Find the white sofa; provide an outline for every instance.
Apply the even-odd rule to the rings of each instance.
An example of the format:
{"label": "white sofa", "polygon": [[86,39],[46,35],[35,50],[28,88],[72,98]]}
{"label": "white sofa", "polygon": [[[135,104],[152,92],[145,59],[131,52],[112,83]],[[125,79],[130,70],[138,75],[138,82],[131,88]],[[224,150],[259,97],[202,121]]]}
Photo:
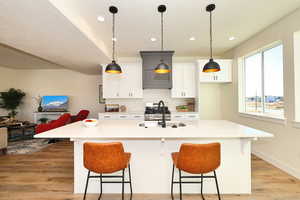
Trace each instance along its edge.
{"label": "white sofa", "polygon": [[7,139],[8,141],[7,136],[8,138],[7,133],[7,128],[0,128],[0,151],[1,149],[3,153],[6,154],[7,148]]}

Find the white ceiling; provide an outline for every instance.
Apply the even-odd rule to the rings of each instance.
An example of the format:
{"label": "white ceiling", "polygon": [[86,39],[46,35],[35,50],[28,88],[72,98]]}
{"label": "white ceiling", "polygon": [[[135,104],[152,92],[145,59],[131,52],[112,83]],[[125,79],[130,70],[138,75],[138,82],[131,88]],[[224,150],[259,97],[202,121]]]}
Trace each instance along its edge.
{"label": "white ceiling", "polygon": [[1,23],[0,30],[0,43],[7,45],[36,56],[50,61],[74,70],[90,74],[100,73],[99,63],[110,61],[106,55],[107,50],[103,49],[99,49],[96,45],[79,30],[66,18],[47,0],[28,0],[24,1],[14,0],[0,0],[0,19]]}
{"label": "white ceiling", "polygon": [[12,68],[17,69],[58,69],[62,67],[50,62],[34,56],[21,51],[7,46],[5,45],[0,44],[0,66]]}
{"label": "white ceiling", "polygon": [[[111,16],[107,9],[111,5],[115,5],[120,9],[116,17],[117,43],[117,56],[122,57],[138,56],[140,50],[160,50],[160,16],[157,11],[157,6],[161,4],[167,4],[167,11],[165,15],[165,50],[175,50],[177,56],[207,56],[209,51],[209,16],[205,9],[206,5],[212,2],[216,4],[216,9],[213,14],[214,34],[214,49],[215,55],[220,55],[241,43],[276,21],[300,7],[300,0],[232,0],[228,1],[220,0],[168,0],[129,0],[45,0],[41,1],[31,0],[22,1],[16,0],[0,0],[0,42],[71,69],[90,74],[99,73],[99,63],[106,63],[110,61],[111,47]],[[100,23],[96,19],[98,15],[105,16],[105,22]],[[234,35],[237,39],[231,42],[227,39]],[[152,36],[159,39],[155,42],[149,41]],[[195,41],[188,40],[192,36],[196,37]]]}
{"label": "white ceiling", "polygon": [[[110,47],[111,41],[111,15],[108,11],[109,5],[114,5],[119,8],[119,12],[116,18],[116,22],[118,53],[119,57],[128,56],[136,56],[140,50],[156,50],[160,48],[160,15],[157,11],[157,6],[161,4],[167,4],[167,11],[165,14],[165,48],[169,50],[175,50],[176,56],[203,56],[208,55],[209,45],[209,15],[205,10],[206,6],[212,2],[216,4],[216,9],[213,14],[214,36],[214,44],[215,54],[220,54],[232,48],[241,42],[247,39],[294,10],[300,6],[300,0],[253,0],[249,1],[243,0],[171,0],[132,0],[128,1],[122,0],[50,0],[57,8],[76,24],[80,21],[85,23],[95,37],[102,39],[106,45]],[[99,23],[96,18],[100,15],[105,17],[105,23]],[[155,43],[150,41],[151,37],[159,38]],[[238,38],[234,41],[227,40],[231,36]],[[192,35],[198,40],[192,41],[188,40]]]}

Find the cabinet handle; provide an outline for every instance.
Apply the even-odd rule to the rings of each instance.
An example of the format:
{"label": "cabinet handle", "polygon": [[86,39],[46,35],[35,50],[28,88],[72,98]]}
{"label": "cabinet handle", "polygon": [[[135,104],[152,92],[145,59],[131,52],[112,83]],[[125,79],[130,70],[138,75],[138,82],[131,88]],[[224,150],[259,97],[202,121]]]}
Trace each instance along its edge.
{"label": "cabinet handle", "polygon": [[117,93],[116,96],[119,96],[119,93]]}

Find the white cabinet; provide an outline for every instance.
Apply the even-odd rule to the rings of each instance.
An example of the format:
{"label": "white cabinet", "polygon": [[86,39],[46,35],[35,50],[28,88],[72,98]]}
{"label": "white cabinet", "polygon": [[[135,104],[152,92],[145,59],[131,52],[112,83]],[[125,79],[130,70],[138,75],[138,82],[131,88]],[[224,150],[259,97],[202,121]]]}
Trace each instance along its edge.
{"label": "white cabinet", "polygon": [[175,121],[179,121],[183,120],[188,121],[197,120],[201,117],[199,117],[199,113],[192,112],[188,112],[184,113],[186,112],[179,113],[181,112],[177,112],[175,113],[171,113],[171,119]]}
{"label": "white cabinet", "polygon": [[115,112],[117,113],[99,113],[98,116],[99,120],[144,120],[144,116],[143,114],[135,113],[121,113]]}
{"label": "white cabinet", "polygon": [[232,60],[230,59],[215,59],[216,62],[220,65],[221,71],[217,72],[213,72],[209,73],[202,72],[204,65],[210,60],[206,59],[202,59],[197,61],[198,66],[200,73],[199,77],[200,81],[200,82],[207,83],[221,83],[232,82]]}
{"label": "white cabinet", "polygon": [[195,98],[196,96],[196,67],[195,63],[173,63],[172,70],[172,80],[173,84],[171,92],[172,96],[172,98]]}
{"label": "white cabinet", "polygon": [[106,98],[143,98],[142,77],[142,64],[140,63],[119,63],[122,69],[122,73],[120,74],[113,74],[105,73],[105,69],[106,67],[107,66],[103,65],[103,97]]}

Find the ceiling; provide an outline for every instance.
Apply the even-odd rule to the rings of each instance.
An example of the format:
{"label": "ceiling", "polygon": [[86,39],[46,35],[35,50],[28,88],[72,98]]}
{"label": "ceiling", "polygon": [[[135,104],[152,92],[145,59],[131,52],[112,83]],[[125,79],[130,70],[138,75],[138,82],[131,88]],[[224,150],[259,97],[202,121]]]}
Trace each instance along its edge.
{"label": "ceiling", "polygon": [[[120,9],[116,17],[117,45],[117,57],[130,57],[139,56],[139,50],[160,50],[160,17],[156,7],[161,4],[167,4],[167,11],[165,15],[165,50],[175,50],[175,56],[209,56],[209,16],[204,7],[210,3],[216,3],[216,9],[213,14],[214,46],[214,55],[220,55],[236,46],[293,11],[300,7],[300,0],[287,0],[283,1],[265,0],[253,0],[249,1],[233,0],[228,1],[220,0],[190,0],[186,1],[178,0],[132,0],[128,1],[114,0],[48,0],[41,1],[31,0],[23,1],[13,0],[0,0],[0,18],[1,22],[0,35],[0,42],[70,69],[90,74],[99,73],[99,63],[106,63],[110,61],[111,53],[111,16],[107,9],[111,5],[115,5]],[[99,15],[105,18],[104,22],[96,21]],[[150,41],[151,36],[158,39],[154,42]],[[227,40],[231,36],[237,37],[232,41]],[[197,39],[193,41],[188,40],[193,36]]]}
{"label": "ceiling", "polygon": [[2,44],[0,44],[0,56],[1,66],[16,69],[59,69],[63,66],[58,66],[58,65],[32,55],[13,48]]}

